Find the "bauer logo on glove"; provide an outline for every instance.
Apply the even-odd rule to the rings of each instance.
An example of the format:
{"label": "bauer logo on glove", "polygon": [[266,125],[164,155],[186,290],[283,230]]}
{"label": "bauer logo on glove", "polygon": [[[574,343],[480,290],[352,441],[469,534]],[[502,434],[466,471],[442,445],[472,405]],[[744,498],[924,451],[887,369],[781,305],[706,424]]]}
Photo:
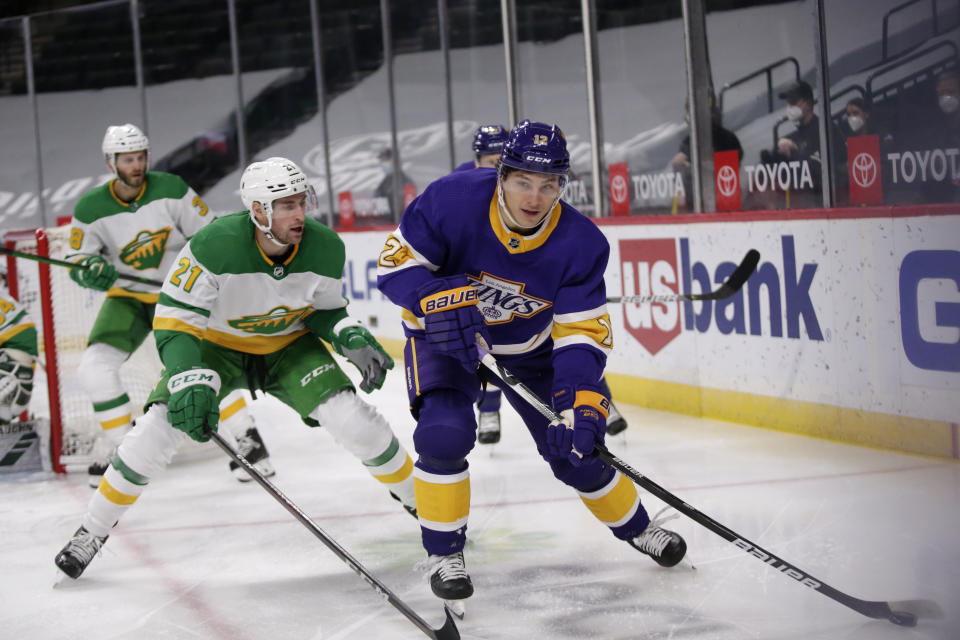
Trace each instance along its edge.
{"label": "bauer logo on glove", "polygon": [[424,298],[421,301],[421,309],[425,315],[447,309],[454,309],[477,304],[478,295],[476,289],[469,285],[454,289],[442,291]]}

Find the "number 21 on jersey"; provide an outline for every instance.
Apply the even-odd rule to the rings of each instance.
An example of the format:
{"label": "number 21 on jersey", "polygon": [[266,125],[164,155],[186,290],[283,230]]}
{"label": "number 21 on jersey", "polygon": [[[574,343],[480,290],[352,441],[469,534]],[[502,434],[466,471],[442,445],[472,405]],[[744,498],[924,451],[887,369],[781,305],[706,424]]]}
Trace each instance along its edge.
{"label": "number 21 on jersey", "polygon": [[[203,270],[200,266],[191,266],[191,261],[187,258],[183,258],[179,261],[179,265],[170,277],[170,283],[177,287],[182,288],[184,291],[189,293],[192,289],[198,277],[202,274]],[[184,277],[189,270],[189,275]]]}

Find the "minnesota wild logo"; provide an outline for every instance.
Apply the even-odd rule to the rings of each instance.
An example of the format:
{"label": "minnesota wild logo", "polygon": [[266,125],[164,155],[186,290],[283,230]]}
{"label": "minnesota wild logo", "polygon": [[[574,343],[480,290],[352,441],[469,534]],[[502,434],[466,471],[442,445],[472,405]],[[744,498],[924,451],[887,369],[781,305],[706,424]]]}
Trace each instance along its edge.
{"label": "minnesota wild logo", "polygon": [[166,227],[154,232],[147,230],[140,231],[132,242],[128,243],[120,252],[119,257],[123,263],[137,270],[154,269],[159,267],[162,262],[166,247],[171,231],[170,227]]}
{"label": "minnesota wild logo", "polygon": [[312,307],[308,305],[300,308],[292,309],[282,305],[272,309],[265,314],[244,316],[238,319],[227,320],[230,326],[244,332],[269,335],[278,333],[286,329],[301,317],[310,311]]}

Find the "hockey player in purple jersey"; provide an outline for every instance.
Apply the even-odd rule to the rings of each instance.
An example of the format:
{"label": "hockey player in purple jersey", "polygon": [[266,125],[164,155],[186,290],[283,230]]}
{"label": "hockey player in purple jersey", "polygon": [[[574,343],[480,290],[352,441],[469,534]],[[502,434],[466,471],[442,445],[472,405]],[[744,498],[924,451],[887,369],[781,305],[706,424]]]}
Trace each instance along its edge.
{"label": "hockey player in purple jersey", "polygon": [[456,172],[484,167],[496,169],[499,164],[502,149],[508,137],[508,132],[502,125],[481,125],[475,133],[472,148],[475,155],[475,160],[465,162],[457,166],[453,171]]}
{"label": "hockey player in purple jersey", "polygon": [[485,369],[478,369],[480,343],[536,394],[550,399],[565,421],[551,424],[508,387],[502,390],[523,421],[556,478],[575,489],[589,510],[617,536],[666,567],[679,563],[687,548],[682,537],[650,521],[633,483],[593,454],[595,442],[603,442],[609,403],[600,383],[612,338],[603,277],[609,255],[608,242],[593,222],[561,199],[569,168],[569,154],[560,128],[526,120],[516,125],[503,148],[499,171],[459,171],[434,181],[405,211],[398,229],[388,237],[378,263],[378,287],[401,308],[406,335],[405,366],[411,411],[418,422],[413,437],[418,457],[415,467],[415,492],[423,543],[431,561],[430,587],[439,598],[455,601],[470,597],[474,589],[462,557],[471,500],[467,456],[476,441],[473,409],[482,381],[501,382]]}
{"label": "hockey player in purple jersey", "polygon": [[[476,130],[472,147],[476,158],[475,162],[466,162],[458,166],[454,171],[459,171],[477,168],[498,168],[503,147],[510,134],[500,125],[482,125]],[[486,384],[483,389],[477,405],[478,411],[478,420],[477,441],[482,444],[494,444],[500,441],[501,424],[499,412],[502,400],[502,394],[499,388],[491,384]],[[606,434],[617,435],[627,428],[626,420],[615,407],[605,378],[601,378],[600,383],[602,391],[610,400]]]}

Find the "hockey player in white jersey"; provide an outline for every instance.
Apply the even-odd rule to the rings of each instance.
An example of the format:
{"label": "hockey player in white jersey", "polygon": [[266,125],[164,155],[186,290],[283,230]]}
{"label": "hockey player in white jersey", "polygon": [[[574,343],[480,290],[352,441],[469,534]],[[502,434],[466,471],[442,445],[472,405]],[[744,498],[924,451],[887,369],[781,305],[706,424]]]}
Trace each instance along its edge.
{"label": "hockey player in white jersey", "polygon": [[[133,406],[120,379],[120,367],[149,335],[159,291],[154,286],[126,281],[116,285],[119,274],[159,279],[169,270],[184,243],[212,219],[205,202],[178,176],[149,170],[149,140],[137,126],[128,124],[108,127],[101,146],[108,166],[115,178],[87,192],[75,206],[70,241],[75,261],[89,268],[71,270],[71,278],[83,287],[108,292],[92,329],[77,374],[93,404],[95,419],[103,431],[95,450],[96,459],[88,468],[90,485],[96,488],[120,441],[132,426]],[[262,440],[249,413],[242,393],[236,393],[223,402],[221,420],[229,437],[263,474],[271,477],[275,473]],[[249,476],[232,461],[230,467],[239,481],[249,481]]]}
{"label": "hockey player in white jersey", "polygon": [[76,533],[54,560],[63,573],[77,579],[106,540],[111,528],[142,493],[149,480],[161,471],[187,437],[204,442],[218,421],[217,400],[233,389],[252,384],[293,408],[311,426],[321,425],[415,516],[413,462],[379,411],[359,398],[350,381],[321,342],[322,337],[362,372],[361,389],[367,392],[380,388],[393,362],[365,327],[348,315],[341,287],[346,248],[336,233],[308,216],[308,181],[296,164],[281,157],[250,164],[241,177],[241,199],[250,210],[222,217],[199,232],[178,255],[160,293],[153,328],[165,372],[148,400],[149,408],[121,444]]}

